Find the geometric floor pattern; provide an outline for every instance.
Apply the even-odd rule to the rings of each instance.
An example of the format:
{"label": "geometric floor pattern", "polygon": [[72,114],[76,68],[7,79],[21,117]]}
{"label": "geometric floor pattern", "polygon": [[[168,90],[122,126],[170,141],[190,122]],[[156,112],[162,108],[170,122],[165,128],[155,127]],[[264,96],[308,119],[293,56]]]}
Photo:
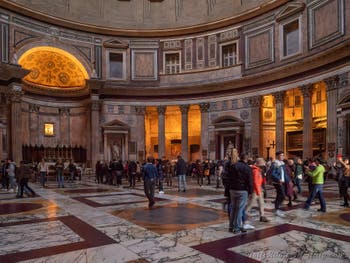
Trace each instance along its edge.
{"label": "geometric floor pattern", "polygon": [[143,191],[143,183],[138,181],[135,188],[111,186],[82,180],[69,185],[62,189],[56,188],[55,182],[49,182],[47,188],[42,188],[36,183],[29,183],[38,195],[33,198],[26,197],[19,199],[15,198],[15,194],[0,190],[0,262],[127,262],[131,263],[160,262],[308,262],[350,262],[350,209],[339,206],[343,201],[339,198],[337,182],[328,179],[324,188],[327,206],[327,213],[316,212],[320,205],[316,201],[307,212],[301,208],[307,197],[307,185],[303,185],[303,192],[290,208],[284,203],[282,208],[286,214],[285,218],[276,217],[273,213],[273,202],[275,194],[273,187],[268,186],[268,192],[265,201],[265,214],[271,222],[265,223],[259,222],[258,210],[253,207],[248,223],[256,227],[243,234],[235,234],[228,232],[228,222],[227,213],[223,210],[224,198],[222,188],[216,188],[214,184],[210,185],[198,186],[194,178],[187,178],[188,188],[186,192],[177,192],[176,177],[172,187],[165,186],[165,194],[159,194],[156,190],[156,205],[150,210]]}

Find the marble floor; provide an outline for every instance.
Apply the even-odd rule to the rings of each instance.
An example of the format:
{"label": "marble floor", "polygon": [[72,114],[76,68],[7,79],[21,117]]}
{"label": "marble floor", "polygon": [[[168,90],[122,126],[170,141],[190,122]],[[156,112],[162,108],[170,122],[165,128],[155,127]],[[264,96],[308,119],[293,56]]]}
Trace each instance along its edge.
{"label": "marble floor", "polygon": [[188,188],[186,192],[177,192],[176,182],[173,187],[165,187],[165,194],[156,194],[156,205],[150,210],[140,181],[135,188],[121,187],[99,185],[84,179],[72,184],[66,184],[66,188],[56,188],[55,182],[49,182],[49,187],[41,188],[37,183],[30,183],[39,196],[16,199],[15,194],[0,190],[0,262],[126,262],[130,263],[161,262],[296,262],[350,262],[350,209],[339,206],[342,202],[338,195],[337,183],[331,180],[326,183],[325,190],[327,213],[316,212],[320,205],[316,202],[307,212],[301,208],[308,192],[304,192],[290,208],[284,204],[285,218],[276,217],[273,212],[273,198],[275,194],[272,187],[268,185],[268,196],[266,200],[266,215],[271,222],[265,223],[259,222],[258,211],[254,209],[248,222],[256,228],[244,234],[235,234],[228,232],[228,222],[227,215],[223,208],[223,188],[216,189],[214,185],[199,187],[194,179],[188,178]]}

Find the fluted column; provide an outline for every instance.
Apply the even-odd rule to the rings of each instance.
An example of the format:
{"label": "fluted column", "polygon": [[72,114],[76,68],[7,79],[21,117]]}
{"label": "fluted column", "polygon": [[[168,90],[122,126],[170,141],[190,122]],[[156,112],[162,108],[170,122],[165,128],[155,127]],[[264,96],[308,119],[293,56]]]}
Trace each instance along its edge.
{"label": "fluted column", "polygon": [[134,140],[137,144],[137,153],[136,158],[138,161],[142,161],[146,159],[145,156],[145,115],[146,107],[142,106],[136,106],[135,108],[137,123],[136,131],[133,133],[135,137]]}
{"label": "fluted column", "polygon": [[261,119],[262,121],[261,110],[262,96],[256,96],[252,98],[251,99],[251,141],[253,157],[255,157],[262,156],[263,152],[262,151],[261,138],[262,130],[262,126]]}
{"label": "fluted column", "polygon": [[335,160],[336,149],[337,141],[337,99],[338,80],[338,76],[336,76],[325,79],[327,94],[327,118],[326,141],[326,149],[328,157],[333,161]]}
{"label": "fluted column", "polygon": [[101,142],[100,135],[100,129],[99,125],[100,119],[100,109],[101,105],[99,100],[98,97],[93,96],[91,99],[90,110],[91,108],[91,155],[92,167],[95,168],[96,161],[97,162],[100,158],[100,140]]}
{"label": "fluted column", "polygon": [[160,106],[157,108],[158,114],[158,158],[163,158],[161,157],[165,156],[165,118],[166,106]]}
{"label": "fluted column", "polygon": [[201,118],[201,156],[202,160],[207,159],[208,157],[209,137],[209,128],[208,130],[209,124],[209,114],[210,104],[208,103],[202,103],[198,106],[200,106]]}
{"label": "fluted column", "polygon": [[301,89],[303,96],[303,121],[304,119],[303,126],[303,159],[309,158],[313,157],[312,140],[313,135],[312,132],[313,132],[312,128],[313,124],[312,119],[312,102],[311,104],[312,94],[313,84],[309,84],[301,87]]}
{"label": "fluted column", "polygon": [[282,150],[283,152],[285,147],[284,140],[284,103],[285,93],[282,91],[273,94],[276,104],[276,133],[275,137],[276,145],[276,151]]}
{"label": "fluted column", "polygon": [[185,161],[188,161],[188,117],[189,105],[182,105],[180,106],[181,116],[181,123],[182,121],[181,130],[181,142],[182,156]]}
{"label": "fluted column", "polygon": [[10,155],[18,166],[22,158],[22,140],[23,136],[22,135],[21,104],[21,100],[23,95],[22,88],[21,84],[15,83],[11,83],[10,86],[11,90],[9,96],[10,94],[10,100],[11,104],[10,108],[11,114],[11,126],[10,130],[11,134],[11,143],[10,147],[11,151]]}

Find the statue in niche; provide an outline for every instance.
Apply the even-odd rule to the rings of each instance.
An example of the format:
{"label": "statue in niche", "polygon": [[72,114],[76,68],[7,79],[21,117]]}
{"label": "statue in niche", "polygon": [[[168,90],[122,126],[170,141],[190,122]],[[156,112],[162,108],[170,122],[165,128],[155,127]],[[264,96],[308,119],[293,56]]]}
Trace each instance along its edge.
{"label": "statue in niche", "polygon": [[115,140],[111,146],[112,160],[119,160],[120,158],[120,147],[116,141]]}

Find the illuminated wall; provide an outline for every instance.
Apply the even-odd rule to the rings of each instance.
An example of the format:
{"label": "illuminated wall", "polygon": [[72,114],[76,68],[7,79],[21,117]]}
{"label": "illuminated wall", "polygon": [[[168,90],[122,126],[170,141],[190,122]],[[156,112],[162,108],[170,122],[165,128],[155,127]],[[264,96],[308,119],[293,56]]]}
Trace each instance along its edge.
{"label": "illuminated wall", "polygon": [[[181,114],[179,106],[167,106],[165,117],[165,150],[166,158],[171,159],[176,159],[176,157],[181,151]],[[146,154],[154,156],[156,158],[158,158],[158,153],[155,151],[157,147],[158,143],[158,115],[156,107],[146,107],[145,124],[145,136]],[[188,115],[188,138],[189,152],[191,145],[200,145],[201,131],[200,110],[198,105],[192,105],[189,110]],[[199,152],[191,154],[193,158],[198,158]],[[191,158],[190,154],[189,156],[190,160]]]}

